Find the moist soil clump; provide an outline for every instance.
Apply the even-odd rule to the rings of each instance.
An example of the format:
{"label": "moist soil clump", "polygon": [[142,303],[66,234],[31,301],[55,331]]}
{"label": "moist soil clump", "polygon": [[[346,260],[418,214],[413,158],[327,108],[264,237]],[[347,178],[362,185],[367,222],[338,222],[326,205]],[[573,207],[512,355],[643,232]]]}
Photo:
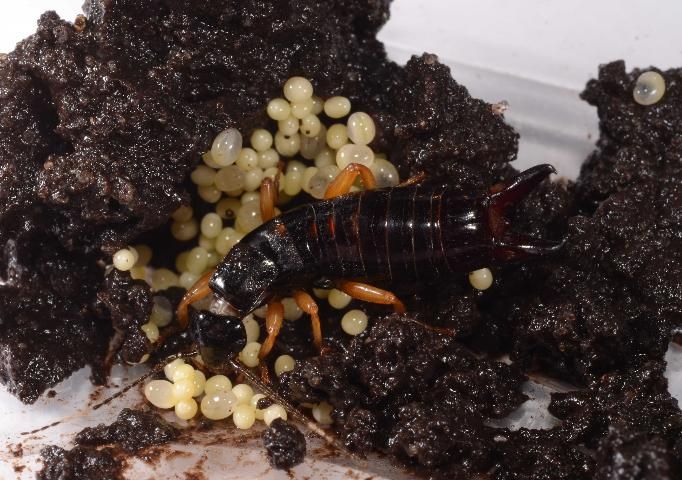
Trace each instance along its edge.
{"label": "moist soil clump", "polygon": [[78,446],[68,451],[56,446],[48,446],[41,450],[41,454],[45,467],[35,476],[39,480],[91,480],[95,478],[103,480],[121,480],[123,465],[115,456],[111,449],[98,450],[94,448]]}
{"label": "moist soil clump", "polygon": [[96,478],[106,480],[124,479],[122,472],[125,465],[125,455],[135,454],[150,446],[161,445],[174,440],[180,435],[180,431],[163,420],[156,413],[124,409],[119,415],[116,421],[110,425],[101,425],[91,428],[86,428],[77,434],[75,438],[76,447],[70,450],[65,450],[56,446],[47,446],[40,452],[45,466],[37,475],[38,480],[59,480],[63,479],[74,480],[90,480]]}
{"label": "moist soil clump", "polygon": [[305,436],[293,425],[284,420],[278,418],[272,421],[271,425],[263,434],[263,443],[270,463],[274,468],[287,470],[301,463],[305,457],[306,449],[306,445]]}
{"label": "moist soil clump", "polygon": [[115,422],[110,425],[100,425],[96,427],[84,429],[76,435],[75,442],[80,445],[99,446],[113,444],[120,446],[125,452],[134,452],[147,447],[167,443],[177,438],[180,434],[179,430],[166,422],[155,413],[126,409],[122,410]]}
{"label": "moist soil clump", "polygon": [[344,351],[302,361],[298,368],[279,377],[281,393],[301,402],[329,401],[334,407],[333,416],[337,433],[350,451],[365,452],[373,449],[391,454],[408,465],[426,471],[462,475],[463,479],[477,472],[485,471],[495,465],[494,428],[486,426],[486,419],[505,417],[527,399],[520,389],[525,377],[515,366],[476,357],[452,337],[439,334],[425,328],[410,316],[393,315],[376,321],[372,329],[353,339]]}
{"label": "moist soil clump", "polygon": [[[562,422],[550,430],[512,430],[492,426],[491,420],[506,417],[526,400],[521,387],[526,378],[516,366],[477,357],[453,338],[424,329],[409,316],[394,315],[376,320],[372,328],[354,339],[344,351],[301,360],[295,370],[282,374],[279,386],[281,393],[301,402],[327,401],[333,405],[334,429],[347,448],[358,453],[377,451],[389,454],[417,473],[432,478],[471,478],[492,471],[494,479],[575,479],[614,478],[607,475],[615,470],[628,475],[619,478],[678,478],[682,472],[678,454],[682,441],[682,416],[676,400],[669,394],[664,361],[651,361],[638,368],[603,375],[599,381],[584,389],[552,394],[549,412]],[[643,477],[639,472],[655,472]],[[360,354],[365,362],[357,362]]]}

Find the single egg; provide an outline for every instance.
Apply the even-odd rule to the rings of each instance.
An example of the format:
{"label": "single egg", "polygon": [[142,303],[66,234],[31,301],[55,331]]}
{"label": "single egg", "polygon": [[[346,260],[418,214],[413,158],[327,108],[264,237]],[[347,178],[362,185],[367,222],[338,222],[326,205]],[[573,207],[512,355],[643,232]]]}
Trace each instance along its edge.
{"label": "single egg", "polygon": [[664,78],[660,73],[653,71],[648,71],[643,73],[637,78],[633,93],[633,98],[638,104],[646,106],[652,105],[660,101],[664,95],[666,87]]}

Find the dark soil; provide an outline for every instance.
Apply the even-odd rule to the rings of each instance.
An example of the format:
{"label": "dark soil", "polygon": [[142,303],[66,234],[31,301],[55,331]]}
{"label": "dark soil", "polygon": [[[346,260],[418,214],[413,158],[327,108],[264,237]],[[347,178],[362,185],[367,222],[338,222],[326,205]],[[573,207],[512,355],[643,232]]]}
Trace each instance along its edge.
{"label": "dark soil", "polygon": [[35,476],[39,480],[90,480],[94,479],[105,480],[121,480],[123,465],[115,456],[113,452],[109,449],[98,450],[94,448],[78,446],[68,451],[55,446],[47,446],[41,452],[45,467]]}
{"label": "dark soil", "polygon": [[147,447],[166,443],[179,437],[180,431],[163,420],[156,413],[124,409],[119,415],[117,420],[110,425],[100,425],[96,427],[84,429],[76,435],[75,442],[80,445],[100,446],[114,444],[118,445],[127,452],[134,452]]}
{"label": "dark soil", "polygon": [[304,435],[293,425],[281,419],[275,419],[263,434],[263,441],[270,464],[275,468],[280,469],[289,469],[301,463],[305,457],[306,449],[306,443]]}
{"label": "dark soil", "polygon": [[56,446],[48,446],[41,451],[44,467],[37,475],[38,480],[90,480],[94,479],[105,480],[115,480],[124,478],[122,474],[126,456],[137,453],[149,447],[167,443],[177,438],[181,432],[163,420],[155,413],[125,409],[119,415],[116,421],[110,425],[102,425],[92,428],[87,428],[78,433],[75,438],[76,447],[70,450],[65,450]]}

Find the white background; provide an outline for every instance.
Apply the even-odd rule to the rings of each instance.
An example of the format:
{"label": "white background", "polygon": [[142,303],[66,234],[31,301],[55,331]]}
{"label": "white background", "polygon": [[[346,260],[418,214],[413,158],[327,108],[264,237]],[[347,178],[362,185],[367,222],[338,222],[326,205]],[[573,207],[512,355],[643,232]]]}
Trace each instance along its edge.
{"label": "white background", "polygon": [[[632,66],[676,67],[682,65],[682,2],[675,0],[573,0],[569,1],[529,0],[514,1],[494,0],[395,0],[392,9],[392,19],[380,35],[384,41],[413,52],[430,51],[466,64],[578,90],[595,74],[597,65],[614,59],[623,58]],[[84,0],[24,0],[15,2],[4,1],[0,7],[0,51],[10,51],[16,41],[35,31],[35,21],[43,10],[54,9],[66,19],[74,19]]]}
{"label": "white background", "polygon": [[410,50],[430,50],[463,63],[563,87],[580,90],[589,78],[596,74],[596,65],[617,59],[625,59],[630,67],[655,65],[661,68],[682,66],[682,2],[675,0],[577,0],[565,1],[533,0],[510,1],[498,0],[456,1],[444,0],[396,0],[393,9],[393,18],[384,31],[383,38],[390,43],[402,46]]}
{"label": "white background", "polygon": [[[394,60],[404,61],[412,54],[427,51],[437,54],[453,68],[453,75],[475,95],[492,102],[504,99],[512,103],[508,118],[521,133],[520,166],[547,161],[558,166],[561,174],[572,177],[577,174],[580,163],[592,148],[598,131],[595,110],[579,101],[578,94],[587,80],[596,75],[599,63],[624,58],[630,67],[655,65],[664,68],[682,66],[682,2],[674,0],[652,2],[640,0],[505,1],[395,0],[391,20],[381,34]],[[33,406],[24,406],[0,389],[0,407],[4,415],[0,427],[0,444],[24,442],[27,459],[34,458],[40,445],[50,441],[67,446],[73,432],[98,421],[110,422],[118,409],[132,401],[128,399],[94,415],[86,405],[91,388],[85,372],[81,372],[59,387],[57,399],[49,402],[42,400]],[[18,40],[33,32],[38,14],[49,8],[55,9],[66,18],[73,20],[84,0],[24,0],[20,2],[3,1],[0,10],[0,51],[10,51]],[[289,478],[283,473],[262,470],[264,460],[257,446],[238,462],[233,461],[236,451],[227,446],[207,450],[213,470],[221,473],[219,478]],[[549,425],[552,421],[538,409],[548,400],[541,387],[528,385],[535,399],[513,417],[515,423],[528,426]],[[312,477],[342,478],[346,473],[348,465],[335,466],[309,460],[295,472]],[[65,416],[72,416],[63,429],[48,430],[42,438],[26,439],[17,433],[44,425]],[[12,465],[14,460],[0,449],[0,480],[16,478]],[[678,347],[670,352],[671,371],[682,372],[682,355]],[[678,397],[682,394],[682,375],[676,372],[671,389]],[[179,473],[192,464],[189,458],[185,464],[173,464],[172,469]],[[372,464],[365,469],[381,476]],[[22,478],[34,478],[28,469]],[[125,383],[125,376],[115,382]]]}

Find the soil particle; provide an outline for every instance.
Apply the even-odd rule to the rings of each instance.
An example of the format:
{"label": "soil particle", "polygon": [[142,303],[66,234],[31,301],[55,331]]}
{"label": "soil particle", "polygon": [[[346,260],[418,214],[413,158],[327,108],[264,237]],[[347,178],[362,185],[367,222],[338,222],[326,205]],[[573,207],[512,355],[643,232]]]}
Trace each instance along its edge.
{"label": "soil particle", "polygon": [[11,455],[16,458],[20,458],[23,457],[24,452],[22,443],[17,443],[19,444],[10,444],[8,445],[8,449]]}
{"label": "soil particle", "polygon": [[66,479],[70,480],[91,479],[121,479],[126,457],[132,454],[149,452],[149,447],[165,444],[177,438],[180,432],[164,421],[155,413],[123,409],[114,423],[85,429],[78,433],[75,438],[76,447],[68,451],[56,446],[49,446],[40,451],[45,466],[38,474],[39,480],[49,480]]}
{"label": "soil particle", "polygon": [[263,434],[263,441],[270,463],[274,468],[286,470],[291,468],[301,463],[305,457],[306,449],[306,445],[305,436],[293,425],[281,419],[275,419]]}
{"label": "soil particle", "polygon": [[116,421],[110,425],[101,425],[83,430],[76,435],[75,442],[80,445],[98,446],[103,445],[117,445],[127,452],[135,452],[150,446],[168,443],[180,436],[180,431],[163,420],[155,413],[123,409],[119,415]]}
{"label": "soil particle", "polygon": [[123,479],[122,473],[123,465],[116,457],[114,452],[110,449],[97,449],[85,446],[78,446],[68,451],[55,446],[49,446],[40,451],[44,464],[43,469],[35,475],[38,480],[90,480],[94,479],[105,480],[119,480]]}

